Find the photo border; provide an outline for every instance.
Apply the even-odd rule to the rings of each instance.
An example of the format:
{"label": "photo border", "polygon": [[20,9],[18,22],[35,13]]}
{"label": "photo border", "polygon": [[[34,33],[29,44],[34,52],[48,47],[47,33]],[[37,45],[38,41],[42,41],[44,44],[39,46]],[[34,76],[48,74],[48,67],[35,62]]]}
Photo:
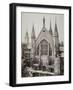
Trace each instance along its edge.
{"label": "photo border", "polygon": [[[53,84],[62,84],[71,83],[71,7],[69,6],[62,6],[48,5],[33,4],[27,4],[17,3],[14,3],[10,4],[10,59],[9,68],[10,66],[9,72],[10,76],[9,74],[9,85],[14,87],[17,86],[26,86],[41,85],[46,85],[50,84],[48,85]],[[39,8],[37,7],[42,8],[46,8],[61,9],[68,9],[69,11],[69,80],[67,81],[51,82],[45,82],[39,83],[41,82],[37,83],[30,83],[26,84],[28,83],[24,84],[16,84],[16,7],[35,7]]]}

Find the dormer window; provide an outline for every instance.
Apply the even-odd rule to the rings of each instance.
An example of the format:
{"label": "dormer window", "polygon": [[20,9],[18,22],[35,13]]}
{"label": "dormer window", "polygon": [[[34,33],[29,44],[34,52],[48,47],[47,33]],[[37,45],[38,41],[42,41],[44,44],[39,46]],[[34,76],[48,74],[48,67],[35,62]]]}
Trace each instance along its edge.
{"label": "dormer window", "polygon": [[45,32],[45,30],[42,31]]}

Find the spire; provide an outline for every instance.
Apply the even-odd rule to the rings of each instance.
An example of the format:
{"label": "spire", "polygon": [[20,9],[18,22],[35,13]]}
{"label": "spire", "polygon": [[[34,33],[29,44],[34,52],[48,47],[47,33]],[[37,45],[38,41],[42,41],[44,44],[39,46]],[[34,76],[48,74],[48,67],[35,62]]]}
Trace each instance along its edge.
{"label": "spire", "polygon": [[32,50],[31,48],[32,58],[36,57],[35,56],[36,48],[36,42],[35,35],[34,24],[32,27],[31,40],[31,44]]}
{"label": "spire", "polygon": [[55,52],[54,53],[56,57],[58,55],[59,47],[59,38],[57,25],[56,20],[55,18],[55,24],[54,37],[54,43],[55,49],[54,50]]}
{"label": "spire", "polygon": [[28,46],[29,44],[29,40],[28,31],[26,31],[25,40],[25,42]]}
{"label": "spire", "polygon": [[58,37],[58,30],[56,20],[55,18],[55,27],[54,36]]}
{"label": "spire", "polygon": [[51,20],[50,23],[50,27],[49,32],[52,36],[53,35],[51,25]]}
{"label": "spire", "polygon": [[43,17],[43,27],[45,27],[45,17]]}
{"label": "spire", "polygon": [[34,26],[33,24],[32,31],[31,38],[34,38],[35,40],[35,33]]}

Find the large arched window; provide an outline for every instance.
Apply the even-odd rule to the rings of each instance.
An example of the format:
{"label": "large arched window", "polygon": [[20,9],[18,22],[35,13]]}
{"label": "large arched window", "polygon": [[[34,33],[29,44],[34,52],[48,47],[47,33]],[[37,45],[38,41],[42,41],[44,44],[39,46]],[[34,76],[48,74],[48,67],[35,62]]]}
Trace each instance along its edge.
{"label": "large arched window", "polygon": [[42,40],[41,43],[41,55],[48,55],[48,42],[46,40]]}

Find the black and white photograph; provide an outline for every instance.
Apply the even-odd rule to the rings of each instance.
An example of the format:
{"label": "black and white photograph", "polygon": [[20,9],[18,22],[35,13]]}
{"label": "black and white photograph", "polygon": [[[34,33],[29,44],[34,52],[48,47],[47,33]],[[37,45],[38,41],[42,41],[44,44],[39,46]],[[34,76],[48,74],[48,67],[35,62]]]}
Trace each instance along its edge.
{"label": "black and white photograph", "polygon": [[51,76],[64,75],[64,15],[62,14],[54,14],[50,13],[52,14],[34,13],[22,12],[21,15],[22,30],[21,37],[22,41],[21,39],[22,56],[21,63],[22,68],[21,75],[23,77],[34,77],[47,76]]}
{"label": "black and white photograph", "polygon": [[65,6],[44,5],[34,4],[21,4],[13,3],[11,4],[10,5],[10,65],[10,86],[24,86],[39,85],[58,84],[71,83],[71,7]]}

